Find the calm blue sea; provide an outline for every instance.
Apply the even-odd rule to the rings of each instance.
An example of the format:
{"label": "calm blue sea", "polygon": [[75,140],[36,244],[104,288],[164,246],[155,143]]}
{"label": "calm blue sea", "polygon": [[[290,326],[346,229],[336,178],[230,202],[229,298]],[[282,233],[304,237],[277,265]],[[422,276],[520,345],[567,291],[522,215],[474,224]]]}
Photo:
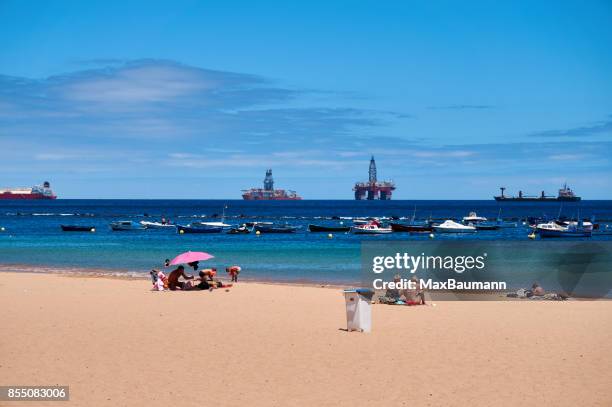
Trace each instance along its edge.
{"label": "calm blue sea", "polygon": [[[164,259],[188,250],[209,252],[215,256],[207,265],[221,267],[238,263],[245,271],[242,277],[259,280],[324,282],[333,283],[358,281],[360,265],[360,243],[364,240],[427,240],[428,236],[401,234],[366,236],[338,233],[330,240],[325,233],[308,233],[308,223],[337,224],[341,221],[331,217],[411,217],[415,207],[417,218],[460,218],[472,211],[492,219],[497,218],[500,208],[503,219],[521,219],[531,216],[547,216],[553,218],[561,214],[570,217],[594,218],[602,223],[602,231],[612,232],[612,201],[585,201],[578,203],[500,203],[493,201],[378,201],[319,200],[262,202],[229,200],[58,200],[54,201],[0,201],[0,226],[6,229],[0,233],[0,264],[20,264],[61,267],[93,268],[146,273],[153,267],[160,267]],[[152,230],[125,232],[112,232],[108,225],[115,220],[157,220],[163,215],[176,223],[186,224],[194,220],[220,220],[213,217],[222,214],[225,205],[226,223],[237,224],[252,220],[259,221],[287,222],[301,227],[298,233],[275,235],[229,235],[225,234],[179,235],[173,230]],[[525,225],[517,228],[495,231],[482,231],[468,235],[436,235],[439,240],[495,240],[526,241],[529,230]],[[92,225],[98,230],[94,233],[69,233],[61,231],[60,224]],[[602,234],[589,240],[612,240],[612,235]],[[344,223],[350,225],[348,218]]]}

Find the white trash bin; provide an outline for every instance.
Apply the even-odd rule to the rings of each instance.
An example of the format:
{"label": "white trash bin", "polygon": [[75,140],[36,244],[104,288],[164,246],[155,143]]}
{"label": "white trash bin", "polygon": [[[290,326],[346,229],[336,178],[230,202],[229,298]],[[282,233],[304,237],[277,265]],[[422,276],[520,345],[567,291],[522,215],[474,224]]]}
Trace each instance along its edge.
{"label": "white trash bin", "polygon": [[373,290],[365,289],[346,289],[344,291],[346,307],[347,321],[347,329],[349,332],[355,330],[365,332],[371,332],[371,300],[374,294]]}

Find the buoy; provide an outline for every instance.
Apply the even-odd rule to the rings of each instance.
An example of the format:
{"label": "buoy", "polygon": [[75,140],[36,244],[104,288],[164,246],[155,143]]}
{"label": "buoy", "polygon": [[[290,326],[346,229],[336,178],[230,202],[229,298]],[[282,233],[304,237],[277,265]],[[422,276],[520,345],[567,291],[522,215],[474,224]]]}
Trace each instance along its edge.
{"label": "buoy", "polygon": [[259,231],[260,230],[256,231],[256,233],[254,234],[259,235],[262,233]]}
{"label": "buoy", "polygon": [[436,236],[432,233],[430,233],[429,236],[430,239],[432,239]]}
{"label": "buoy", "polygon": [[535,239],[536,237],[535,233],[532,233],[527,236],[531,239]]}
{"label": "buoy", "polygon": [[91,232],[95,232],[97,230],[95,228],[91,228],[90,230]]}
{"label": "buoy", "polygon": [[181,229],[179,232],[180,234],[184,234],[184,230]]}
{"label": "buoy", "polygon": [[1,226],[0,231],[5,231],[5,229],[6,228],[2,227]]}
{"label": "buoy", "polygon": [[328,234],[328,238],[330,239],[333,238],[333,234],[329,233],[331,234]]}

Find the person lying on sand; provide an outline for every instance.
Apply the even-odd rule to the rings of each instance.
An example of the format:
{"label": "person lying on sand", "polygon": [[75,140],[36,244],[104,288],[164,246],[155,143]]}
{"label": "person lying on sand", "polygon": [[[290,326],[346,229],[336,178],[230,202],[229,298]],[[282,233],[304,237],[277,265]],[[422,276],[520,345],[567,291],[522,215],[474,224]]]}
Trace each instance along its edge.
{"label": "person lying on sand", "polygon": [[232,287],[233,284],[225,284],[218,280],[213,279],[214,274],[204,271],[200,271],[197,279],[201,282],[195,286],[196,289],[207,290],[211,291],[216,288],[227,288]]}
{"label": "person lying on sand", "polygon": [[194,279],[194,276],[185,274],[183,265],[179,265],[176,269],[171,272],[168,277],[168,286],[170,290],[176,290],[177,288],[182,290],[189,287],[184,281],[179,281],[179,278],[182,277],[186,280],[190,280]]}

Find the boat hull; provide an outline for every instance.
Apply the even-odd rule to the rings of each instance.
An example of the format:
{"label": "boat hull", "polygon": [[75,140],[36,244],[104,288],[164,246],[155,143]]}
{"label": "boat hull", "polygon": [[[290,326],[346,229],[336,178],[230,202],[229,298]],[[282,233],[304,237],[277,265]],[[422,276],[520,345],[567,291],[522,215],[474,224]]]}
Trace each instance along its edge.
{"label": "boat hull", "polygon": [[255,225],[254,228],[255,232],[266,233],[295,233],[297,229],[297,228],[292,226],[282,227],[277,227],[261,226]]}
{"label": "boat hull", "polygon": [[199,227],[193,227],[178,225],[176,225],[176,226],[178,233],[200,234],[209,233],[221,233],[223,229],[222,227],[209,227],[205,228]]}
{"label": "boat hull", "polygon": [[543,238],[556,238],[587,237],[591,237],[593,232],[589,231],[561,231],[553,230],[537,229],[538,234]]}
{"label": "boat hull", "polygon": [[171,224],[163,224],[156,222],[151,222],[141,221],[140,224],[147,229],[172,229],[176,227],[175,225]]}
{"label": "boat hull", "polygon": [[466,228],[454,228],[438,227],[434,226],[433,228],[435,232],[440,233],[472,233],[476,232],[476,228],[472,229]]}
{"label": "boat hull", "polygon": [[310,232],[346,232],[350,231],[350,227],[340,226],[326,226],[310,224],[308,228]]}
{"label": "boat hull", "polygon": [[69,232],[91,232],[95,231],[95,227],[93,226],[70,225],[69,225],[61,225],[61,227],[62,231]]}
{"label": "boat hull", "polygon": [[547,198],[535,197],[525,197],[521,198],[517,197],[506,197],[496,196],[493,198],[497,201],[512,202],[574,202],[581,201],[581,197],[555,197],[551,198],[545,197]]}
{"label": "boat hull", "polygon": [[421,233],[430,232],[433,230],[431,226],[427,225],[409,225],[398,223],[391,223],[390,225],[393,232],[404,232]]}
{"label": "boat hull", "polygon": [[22,194],[16,193],[0,193],[0,200],[53,200],[58,198],[54,195],[48,195],[32,193],[26,193]]}
{"label": "boat hull", "polygon": [[111,230],[116,231],[127,231],[140,230],[144,230],[145,228],[141,225],[138,223],[133,222],[131,223],[112,223],[110,224]]}
{"label": "boat hull", "polygon": [[354,234],[388,234],[393,232],[394,231],[390,228],[367,229],[357,227],[352,227],[350,231]]}

